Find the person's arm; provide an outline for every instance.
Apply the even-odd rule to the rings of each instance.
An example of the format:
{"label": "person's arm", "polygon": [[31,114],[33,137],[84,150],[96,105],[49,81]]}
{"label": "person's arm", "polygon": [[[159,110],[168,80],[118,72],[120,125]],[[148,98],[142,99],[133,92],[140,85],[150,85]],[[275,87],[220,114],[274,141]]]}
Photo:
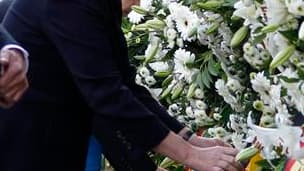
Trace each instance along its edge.
{"label": "person's arm", "polygon": [[22,57],[24,59],[23,64],[25,68],[25,71],[27,71],[29,63],[28,61],[28,57],[29,55],[27,51],[18,44],[15,40],[8,32],[3,26],[4,25],[0,25],[0,47],[2,51],[5,50],[13,50],[18,52],[19,54],[20,52],[20,57]]}
{"label": "person's arm", "polygon": [[[151,149],[159,144],[168,135],[169,130],[157,116],[143,105],[123,82],[113,51],[119,49],[113,49],[111,33],[111,29],[118,29],[113,27],[103,20],[112,15],[104,14],[102,8],[112,3],[107,1],[99,1],[94,5],[79,0],[77,1],[50,1],[48,5],[48,13],[45,19],[45,29],[49,37],[54,43],[60,52],[78,87],[89,106],[97,116],[95,120],[107,120],[109,126],[112,125],[116,129],[123,132],[132,138],[133,143],[147,150]],[[71,9],[69,13],[64,10],[67,8]],[[98,6],[100,8],[97,13]]]}
{"label": "person's arm", "polygon": [[135,78],[136,72],[135,68],[131,67],[130,66],[129,73],[129,78],[126,82],[128,86],[133,93],[146,107],[157,115],[168,128],[174,132],[182,137],[186,137],[190,138],[188,140],[192,145],[200,147],[201,147],[224,146],[229,147],[230,145],[218,139],[214,138],[206,138],[199,136],[197,136],[194,132],[192,135],[188,135],[188,131],[190,131],[190,128],[188,128],[183,124],[178,121],[174,118],[170,116],[166,110],[157,100],[153,98],[151,94],[146,88],[135,83]]}
{"label": "person's arm", "polygon": [[1,73],[0,80],[0,106],[5,108],[10,107],[19,100],[28,87],[28,82],[26,77],[26,73],[28,69],[28,55],[27,51],[20,46],[18,44],[11,36],[1,24],[0,27],[0,49],[1,47],[0,56]]}
{"label": "person's arm", "polygon": [[[93,120],[95,133],[96,138],[101,141],[107,151],[106,156],[115,161],[120,170],[129,170],[130,163],[134,171],[155,171],[156,168],[147,155],[146,152],[151,149],[171,157],[172,159],[180,161],[197,169],[209,167],[210,163],[203,167],[202,163],[210,159],[203,159],[201,153],[207,154],[195,148],[174,133],[170,131],[154,112],[149,110],[133,93],[125,84],[121,76],[123,71],[118,68],[118,57],[114,55],[114,51],[119,50],[114,48],[113,38],[111,32],[113,29],[117,29],[117,34],[122,34],[119,26],[115,27],[115,24],[108,23],[104,20],[111,18],[116,18],[104,10],[118,1],[93,1],[75,0],[73,1],[48,1],[46,16],[43,17],[45,32],[49,38],[54,44],[62,55],[63,59],[69,70],[84,99],[94,114]],[[226,149],[230,154],[225,155],[230,159],[235,152],[230,149]],[[222,165],[225,164],[230,165],[231,161],[223,161]],[[221,153],[224,150],[213,150],[213,152]],[[66,11],[67,7],[69,10],[68,14]],[[122,163],[120,167],[118,162]],[[202,158],[202,162],[198,161]]]}
{"label": "person's arm", "polygon": [[149,91],[144,87],[136,84],[135,81],[135,76],[136,72],[134,68],[130,68],[130,76],[128,82],[127,80],[127,84],[130,89],[133,93],[146,107],[157,115],[171,130],[177,134],[183,135],[184,133],[183,129],[186,129],[185,126],[178,121],[174,118],[170,116],[165,108],[158,101],[154,99]]}

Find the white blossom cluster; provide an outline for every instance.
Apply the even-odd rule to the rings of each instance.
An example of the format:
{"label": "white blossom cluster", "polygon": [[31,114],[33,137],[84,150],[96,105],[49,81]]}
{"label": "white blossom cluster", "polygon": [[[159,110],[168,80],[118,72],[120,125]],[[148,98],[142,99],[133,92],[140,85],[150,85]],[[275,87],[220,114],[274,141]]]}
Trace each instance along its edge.
{"label": "white blossom cluster", "polygon": [[[133,25],[126,37],[130,39],[140,40],[133,45],[145,45],[143,50],[139,50],[136,56],[138,72],[136,78],[136,83],[147,87],[153,95],[168,107],[168,113],[193,129],[209,127],[205,134],[229,142],[241,150],[256,138],[264,147],[262,151],[263,157],[269,160],[284,155],[298,159],[304,155],[299,146],[302,139],[299,128],[293,127],[292,116],[304,113],[304,25],[302,19],[304,15],[304,0],[239,0],[234,4],[229,6],[228,1],[213,1],[212,9],[208,5],[209,0],[190,3],[182,0],[141,0],[141,4],[128,15],[129,20]],[[275,147],[283,147],[281,153],[274,152]],[[147,36],[147,42],[141,42],[141,35]]]}

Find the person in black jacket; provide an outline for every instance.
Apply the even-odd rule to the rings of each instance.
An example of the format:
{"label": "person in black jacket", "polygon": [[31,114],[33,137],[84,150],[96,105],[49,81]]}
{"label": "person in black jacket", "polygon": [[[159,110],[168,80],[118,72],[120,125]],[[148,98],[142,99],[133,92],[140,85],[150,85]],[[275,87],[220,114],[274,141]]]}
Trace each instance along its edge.
{"label": "person in black jacket", "polygon": [[131,67],[128,60],[126,43],[121,28],[121,0],[16,0],[10,9],[4,20],[4,25],[11,33],[31,54],[30,59],[31,64],[28,75],[31,86],[22,99],[12,109],[0,111],[0,171],[46,171],[50,170],[63,171],[83,171],[88,140],[92,129],[94,134],[104,147],[106,157],[117,171],[154,171],[158,168],[149,157],[147,152],[151,150],[166,155],[195,169],[207,171],[235,171],[239,169],[239,165],[234,160],[237,151],[229,147],[210,147],[202,148],[206,143],[198,143],[199,138],[192,136],[184,126],[168,115],[165,109],[154,100],[146,89],[134,83],[135,69]]}
{"label": "person in black jacket", "polygon": [[0,86],[0,108],[8,108],[14,105],[22,96],[25,91],[28,87],[28,83],[26,73],[28,66],[28,58],[27,60],[28,55],[27,51],[20,46],[18,44],[3,27],[1,24],[0,29]]}
{"label": "person in black jacket", "polygon": [[[101,161],[102,153],[101,155],[102,150],[101,149],[101,145],[97,144],[97,143],[93,136],[90,141],[89,146],[88,154],[86,162],[86,167],[85,171],[100,171],[101,167]],[[4,17],[13,0],[3,0],[1,1],[0,2],[0,20],[2,23],[2,20]],[[26,66],[21,69],[25,70]],[[25,73],[25,71],[21,71],[24,73]],[[19,99],[15,100],[18,101],[18,100]],[[10,106],[12,106],[11,104]],[[24,76],[25,78],[25,75]],[[6,86],[6,83],[5,84]]]}

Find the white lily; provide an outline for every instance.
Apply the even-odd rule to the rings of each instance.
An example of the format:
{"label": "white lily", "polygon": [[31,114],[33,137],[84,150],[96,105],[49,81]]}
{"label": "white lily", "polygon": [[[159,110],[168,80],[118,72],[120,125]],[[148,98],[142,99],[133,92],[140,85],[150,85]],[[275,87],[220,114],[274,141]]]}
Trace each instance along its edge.
{"label": "white lily", "polygon": [[239,2],[235,3],[234,8],[236,9],[233,14],[234,15],[242,18],[245,19],[244,25],[251,25],[260,24],[257,19],[261,14],[261,12],[260,8],[257,8],[255,4],[245,1],[237,1]]}
{"label": "white lily", "polygon": [[279,51],[286,48],[289,44],[288,40],[283,36],[279,33],[272,33],[268,34],[266,39],[265,42],[266,49],[267,49],[273,58],[276,56]]}
{"label": "white lily", "polygon": [[272,159],[272,155],[271,154],[274,146],[282,146],[283,148],[283,153],[287,155],[287,156],[298,160],[303,158],[304,156],[304,149],[301,149],[300,144],[301,143],[303,139],[302,134],[302,129],[299,127],[295,127],[283,125],[279,125],[279,127],[277,128],[265,128],[258,126],[254,124],[251,116],[251,112],[250,111],[247,121],[248,126],[251,128],[258,141],[263,147],[262,151],[265,158],[268,159]]}
{"label": "white lily", "polygon": [[267,16],[268,24],[282,24],[286,21],[289,14],[286,6],[284,2],[284,0],[265,0],[266,5],[267,9]]}

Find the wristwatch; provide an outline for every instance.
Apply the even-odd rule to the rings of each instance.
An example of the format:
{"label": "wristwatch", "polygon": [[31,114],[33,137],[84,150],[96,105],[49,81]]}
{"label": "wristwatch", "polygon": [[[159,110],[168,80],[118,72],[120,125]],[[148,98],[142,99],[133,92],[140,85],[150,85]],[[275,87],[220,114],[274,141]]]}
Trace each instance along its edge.
{"label": "wristwatch", "polygon": [[185,133],[185,135],[184,133],[182,137],[185,141],[189,141],[189,140],[194,133],[193,131],[189,130],[188,129]]}

